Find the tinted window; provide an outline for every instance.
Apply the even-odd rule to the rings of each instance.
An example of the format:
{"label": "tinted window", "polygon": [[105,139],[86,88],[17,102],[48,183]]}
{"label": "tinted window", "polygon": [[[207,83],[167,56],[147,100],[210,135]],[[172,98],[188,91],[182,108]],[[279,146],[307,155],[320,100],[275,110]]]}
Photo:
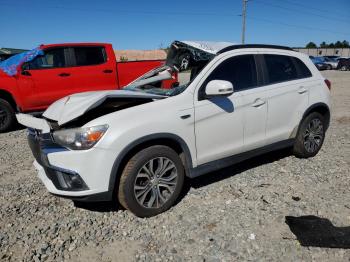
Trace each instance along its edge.
{"label": "tinted window", "polygon": [[298,78],[297,70],[296,69],[291,58],[292,57],[287,56],[277,55],[264,55],[270,84],[292,80]]}
{"label": "tinted window", "polygon": [[299,59],[298,58],[294,58],[294,60],[299,72],[298,78],[307,78],[312,76],[312,74],[306,65]]}
{"label": "tinted window", "polygon": [[253,55],[244,55],[240,56],[236,56],[228,59],[224,61],[217,67],[214,70],[211,74],[206,80],[205,85],[212,80],[224,80],[229,81],[233,84],[235,92],[245,89],[255,87],[257,86],[257,79],[255,61]]}
{"label": "tinted window", "polygon": [[39,56],[32,61],[27,64],[30,70],[31,69],[44,69],[57,68],[61,68],[66,66],[66,62],[63,48],[59,48],[57,49],[53,49],[45,50],[43,56]]}
{"label": "tinted window", "polygon": [[104,63],[106,61],[104,49],[103,47],[76,47],[75,49],[74,47],[75,54],[76,66],[81,66],[96,65]]}

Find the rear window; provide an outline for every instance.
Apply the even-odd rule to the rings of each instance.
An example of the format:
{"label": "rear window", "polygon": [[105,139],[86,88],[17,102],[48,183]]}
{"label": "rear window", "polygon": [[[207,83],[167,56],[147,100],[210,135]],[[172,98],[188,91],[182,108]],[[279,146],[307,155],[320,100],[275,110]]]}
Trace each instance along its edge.
{"label": "rear window", "polygon": [[299,59],[294,57],[295,58],[293,58],[299,72],[299,78],[307,78],[312,76],[312,73],[311,72],[305,64]]}
{"label": "rear window", "polygon": [[104,47],[75,47],[74,50],[76,65],[79,66],[85,66],[102,64],[106,62],[106,58],[105,51]]}
{"label": "rear window", "polygon": [[268,55],[264,55],[266,65],[269,79],[269,84],[277,83],[291,80],[298,79],[298,73],[296,68],[291,57],[287,56],[279,55],[274,55],[266,54]]}

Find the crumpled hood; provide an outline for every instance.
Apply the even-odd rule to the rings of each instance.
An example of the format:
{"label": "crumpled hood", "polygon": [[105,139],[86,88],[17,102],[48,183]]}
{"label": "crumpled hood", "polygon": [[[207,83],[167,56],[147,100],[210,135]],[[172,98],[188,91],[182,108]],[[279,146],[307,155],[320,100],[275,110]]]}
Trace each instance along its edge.
{"label": "crumpled hood", "polygon": [[44,112],[43,116],[48,119],[53,120],[58,122],[58,125],[62,125],[76,119],[84,114],[89,110],[94,108],[100,105],[108,98],[116,98],[155,99],[161,99],[165,96],[151,94],[140,92],[121,90],[112,90],[110,91],[101,91],[87,92],[75,94],[65,97],[55,102]]}

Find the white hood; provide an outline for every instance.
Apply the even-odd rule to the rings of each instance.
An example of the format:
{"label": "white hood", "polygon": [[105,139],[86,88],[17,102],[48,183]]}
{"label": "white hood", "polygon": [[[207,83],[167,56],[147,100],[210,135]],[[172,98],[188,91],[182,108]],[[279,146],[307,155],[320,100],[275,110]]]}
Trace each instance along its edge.
{"label": "white hood", "polygon": [[80,93],[68,96],[61,99],[55,102],[44,112],[43,116],[48,119],[53,120],[58,122],[58,125],[62,125],[76,119],[86,113],[87,111],[100,105],[108,98],[135,98],[155,99],[159,99],[164,98],[164,96],[144,93],[140,92],[121,90],[112,90],[110,91],[104,91],[88,92]]}

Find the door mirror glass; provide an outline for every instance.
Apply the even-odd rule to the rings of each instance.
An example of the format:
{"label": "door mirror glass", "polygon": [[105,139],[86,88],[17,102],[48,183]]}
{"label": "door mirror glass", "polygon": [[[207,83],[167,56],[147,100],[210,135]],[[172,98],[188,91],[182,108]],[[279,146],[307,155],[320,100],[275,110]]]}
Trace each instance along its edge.
{"label": "door mirror glass", "polygon": [[232,83],[228,81],[222,80],[212,80],[207,84],[205,89],[205,93],[207,97],[220,96],[230,96],[232,93],[233,95],[234,89]]}

